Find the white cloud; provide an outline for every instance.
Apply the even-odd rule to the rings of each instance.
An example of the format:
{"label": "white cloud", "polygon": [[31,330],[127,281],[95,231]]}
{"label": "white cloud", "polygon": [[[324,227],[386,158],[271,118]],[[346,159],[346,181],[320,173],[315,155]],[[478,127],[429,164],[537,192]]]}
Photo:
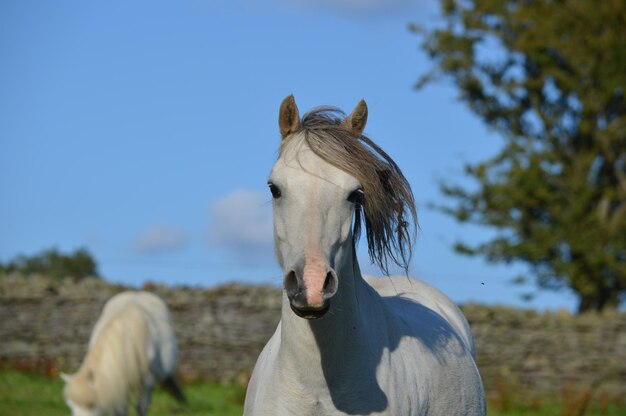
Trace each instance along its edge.
{"label": "white cloud", "polygon": [[209,243],[211,247],[224,249],[231,253],[237,260],[249,264],[263,264],[274,261],[273,248],[273,232],[270,196],[265,192],[246,190],[236,190],[211,204],[210,208],[211,222],[208,234]]}
{"label": "white cloud", "polygon": [[133,245],[134,248],[137,252],[147,254],[159,254],[179,250],[187,243],[188,237],[184,231],[176,227],[163,223],[151,226],[139,234]]}

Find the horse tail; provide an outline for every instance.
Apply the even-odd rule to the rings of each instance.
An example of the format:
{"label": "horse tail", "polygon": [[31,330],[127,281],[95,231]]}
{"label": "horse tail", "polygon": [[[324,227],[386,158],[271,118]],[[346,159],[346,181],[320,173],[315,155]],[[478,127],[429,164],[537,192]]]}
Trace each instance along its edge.
{"label": "horse tail", "polygon": [[182,404],[186,404],[187,402],[186,398],[180,386],[172,374],[163,380],[161,384],[163,388],[175,398],[178,402]]}

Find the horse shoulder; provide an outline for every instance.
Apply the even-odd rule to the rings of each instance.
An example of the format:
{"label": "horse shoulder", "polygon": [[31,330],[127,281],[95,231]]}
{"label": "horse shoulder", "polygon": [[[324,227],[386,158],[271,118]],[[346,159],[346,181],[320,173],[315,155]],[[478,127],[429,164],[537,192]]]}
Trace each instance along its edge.
{"label": "horse shoulder", "polygon": [[[450,324],[452,328],[463,341],[473,357],[475,355],[475,350],[473,338],[469,324],[465,316],[456,304],[444,294],[434,287],[418,279],[411,278],[406,276],[388,276],[384,277],[364,276],[365,281],[384,298],[387,298],[387,304],[394,304],[388,300],[396,298],[408,299],[416,304],[429,309]],[[401,302],[395,302],[398,308],[403,309],[407,307],[410,309],[418,309],[412,305]]]}
{"label": "horse shoulder", "polygon": [[[416,382],[415,388],[422,403],[427,403],[428,414],[441,415],[453,414],[484,415],[484,402],[476,403],[483,397],[482,384],[474,359],[473,341],[470,329],[464,316],[452,301],[435,288],[421,281],[403,276],[380,278],[374,278],[367,276],[366,280],[379,294],[392,315],[390,319],[396,322],[395,330],[400,332],[397,348],[390,356],[388,366],[379,368],[381,379],[391,379],[398,378],[400,382]],[[454,400],[450,400],[450,392],[454,392]],[[391,387],[390,392],[397,390]]]}
{"label": "horse shoulder", "polygon": [[174,372],[178,357],[178,348],[175,333],[171,321],[167,306],[161,298],[150,292],[141,291],[135,292],[134,299],[136,304],[140,307],[149,330],[146,345],[146,351],[150,360],[151,371],[158,380],[163,379]]}

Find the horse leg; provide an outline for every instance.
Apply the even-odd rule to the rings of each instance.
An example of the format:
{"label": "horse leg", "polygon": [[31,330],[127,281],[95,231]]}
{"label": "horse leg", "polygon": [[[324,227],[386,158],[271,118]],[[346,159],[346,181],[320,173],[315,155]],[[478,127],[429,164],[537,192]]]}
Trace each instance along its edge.
{"label": "horse leg", "polygon": [[147,383],[142,386],[137,403],[136,408],[138,416],[146,416],[148,412],[149,406],[150,408],[152,389],[153,385]]}
{"label": "horse leg", "polygon": [[162,383],[163,388],[175,398],[179,403],[184,404],[186,403],[186,399],[184,394],[180,386],[172,374],[163,380]]}

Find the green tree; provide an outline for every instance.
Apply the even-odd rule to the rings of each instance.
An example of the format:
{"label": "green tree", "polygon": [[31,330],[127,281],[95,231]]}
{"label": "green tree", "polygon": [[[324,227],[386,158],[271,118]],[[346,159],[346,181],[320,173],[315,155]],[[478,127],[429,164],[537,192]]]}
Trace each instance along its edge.
{"label": "green tree", "polygon": [[59,252],[55,249],[49,249],[35,255],[29,256],[19,255],[14,259],[5,264],[0,264],[0,272],[8,273],[13,272],[19,272],[25,274],[32,274],[34,273],[47,275],[56,278],[70,277],[79,278],[90,276],[98,277],[97,264],[90,254],[86,249],[77,249],[71,254],[66,255]]}
{"label": "green tree", "polygon": [[484,256],[491,262],[526,262],[534,272],[539,287],[553,289],[569,288],[579,295],[579,312],[618,307],[626,291],[626,0],[441,0],[441,8],[445,24],[430,30],[415,29],[422,35],[422,46],[434,63],[434,67],[417,82],[418,89],[440,79],[451,79],[460,93],[460,99],[486,123],[504,137],[505,145],[497,155],[478,164],[465,166],[465,173],[479,185],[470,189],[448,182],[441,183],[442,192],[455,203],[442,209],[460,221],[495,227],[499,231],[494,239],[477,245],[458,242],[454,247],[461,253]]}

